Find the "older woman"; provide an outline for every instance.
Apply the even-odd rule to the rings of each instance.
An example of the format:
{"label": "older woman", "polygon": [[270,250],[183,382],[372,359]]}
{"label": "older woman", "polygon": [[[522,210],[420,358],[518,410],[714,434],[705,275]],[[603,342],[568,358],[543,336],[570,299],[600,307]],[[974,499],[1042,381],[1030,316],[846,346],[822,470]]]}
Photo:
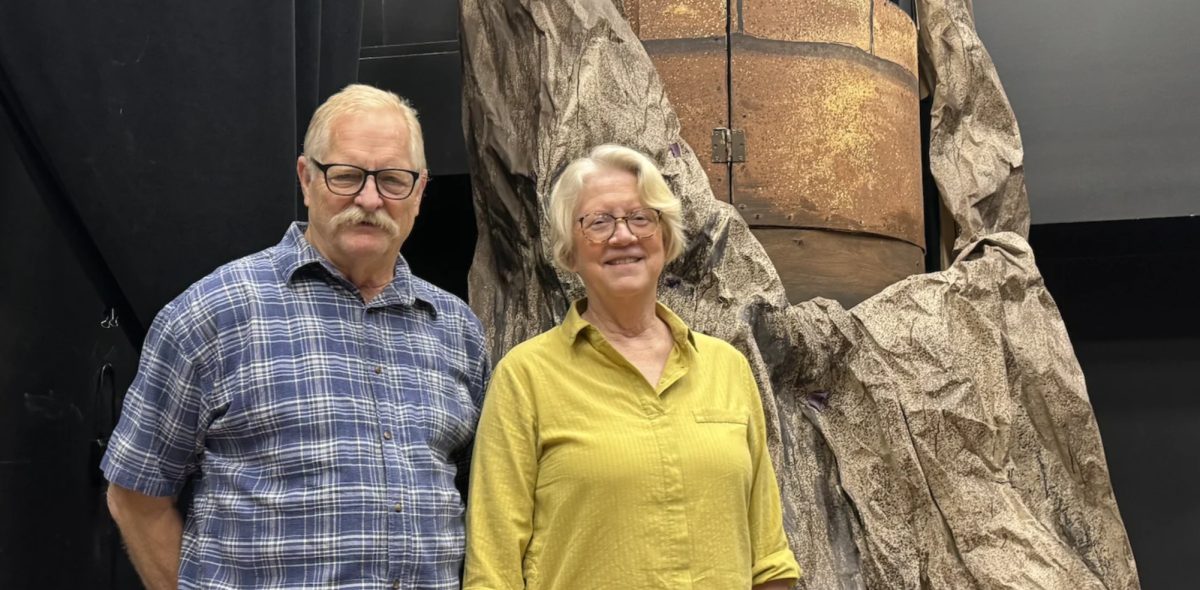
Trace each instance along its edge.
{"label": "older woman", "polygon": [[555,264],[580,275],[587,296],[575,302],[561,325],[514,348],[495,368],[476,437],[468,506],[465,590],[534,589],[786,589],[801,575],[782,530],[780,494],[765,444],[765,422],[757,387],[746,359],[727,343],[690,331],[681,319],[655,299],[662,267],[684,250],[679,204],[652,161],[634,150],[606,144],[568,166],[552,189],[551,209]]}

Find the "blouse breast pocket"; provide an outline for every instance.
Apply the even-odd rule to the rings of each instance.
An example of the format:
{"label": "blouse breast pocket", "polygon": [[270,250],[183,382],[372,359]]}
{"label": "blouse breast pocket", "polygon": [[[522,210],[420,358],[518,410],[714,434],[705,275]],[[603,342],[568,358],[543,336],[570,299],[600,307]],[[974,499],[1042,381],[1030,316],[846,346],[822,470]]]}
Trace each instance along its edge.
{"label": "blouse breast pocket", "polygon": [[689,451],[697,465],[711,477],[724,478],[735,473],[739,475],[738,480],[748,483],[753,470],[752,460],[748,439],[749,411],[718,408],[700,408],[693,410],[696,438],[695,443]]}

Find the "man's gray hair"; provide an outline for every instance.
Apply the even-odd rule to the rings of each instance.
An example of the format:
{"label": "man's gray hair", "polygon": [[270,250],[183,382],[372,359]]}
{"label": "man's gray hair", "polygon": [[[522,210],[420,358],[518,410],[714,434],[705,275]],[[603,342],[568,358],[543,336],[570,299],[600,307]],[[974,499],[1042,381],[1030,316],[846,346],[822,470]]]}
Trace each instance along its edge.
{"label": "man's gray hair", "polygon": [[[406,100],[391,92],[361,84],[352,84],[332,96],[316,110],[309,125],[303,144],[305,157],[320,161],[324,160],[330,148],[331,139],[330,135],[333,122],[342,115],[368,112],[391,111],[401,114],[406,122],[409,138],[410,157],[417,172],[425,172],[426,166],[422,131],[416,112]],[[318,169],[314,166],[309,166],[310,178]]]}

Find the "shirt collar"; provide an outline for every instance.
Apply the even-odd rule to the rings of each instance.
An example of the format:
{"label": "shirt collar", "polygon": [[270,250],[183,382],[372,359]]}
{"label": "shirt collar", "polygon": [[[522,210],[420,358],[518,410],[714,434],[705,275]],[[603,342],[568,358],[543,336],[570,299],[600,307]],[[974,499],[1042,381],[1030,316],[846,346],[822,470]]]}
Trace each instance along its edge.
{"label": "shirt collar", "polygon": [[[278,267],[282,269],[285,282],[290,285],[295,279],[299,271],[316,266],[322,268],[331,276],[350,285],[350,283],[307,239],[305,235],[308,224],[303,222],[293,222],[278,247]],[[370,307],[393,305],[412,306],[419,300],[423,302],[436,314],[436,310],[430,299],[420,288],[405,259],[398,255],[393,279],[378,297],[371,301]]]}
{"label": "shirt collar", "polygon": [[[656,315],[666,323],[672,332],[673,338],[678,346],[683,347],[689,346],[693,349],[697,349],[693,333],[683,320],[665,305],[660,302],[656,302]],[[573,302],[568,313],[561,326],[569,342],[574,343],[584,329],[594,327],[580,315],[587,309],[587,298],[583,297]]]}

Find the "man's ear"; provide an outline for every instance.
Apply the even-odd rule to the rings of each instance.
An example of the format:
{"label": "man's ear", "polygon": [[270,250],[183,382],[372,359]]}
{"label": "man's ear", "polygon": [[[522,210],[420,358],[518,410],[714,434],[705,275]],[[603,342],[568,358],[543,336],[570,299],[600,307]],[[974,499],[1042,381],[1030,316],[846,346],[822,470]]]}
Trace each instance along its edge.
{"label": "man's ear", "polygon": [[414,188],[413,194],[410,198],[415,199],[415,205],[419,208],[428,180],[428,170],[426,169],[420,172],[417,184]]}
{"label": "man's ear", "polygon": [[304,203],[306,207],[310,207],[310,189],[309,185],[311,180],[309,166],[311,165],[303,154],[298,158],[297,167],[297,174],[301,189],[304,196]]}

